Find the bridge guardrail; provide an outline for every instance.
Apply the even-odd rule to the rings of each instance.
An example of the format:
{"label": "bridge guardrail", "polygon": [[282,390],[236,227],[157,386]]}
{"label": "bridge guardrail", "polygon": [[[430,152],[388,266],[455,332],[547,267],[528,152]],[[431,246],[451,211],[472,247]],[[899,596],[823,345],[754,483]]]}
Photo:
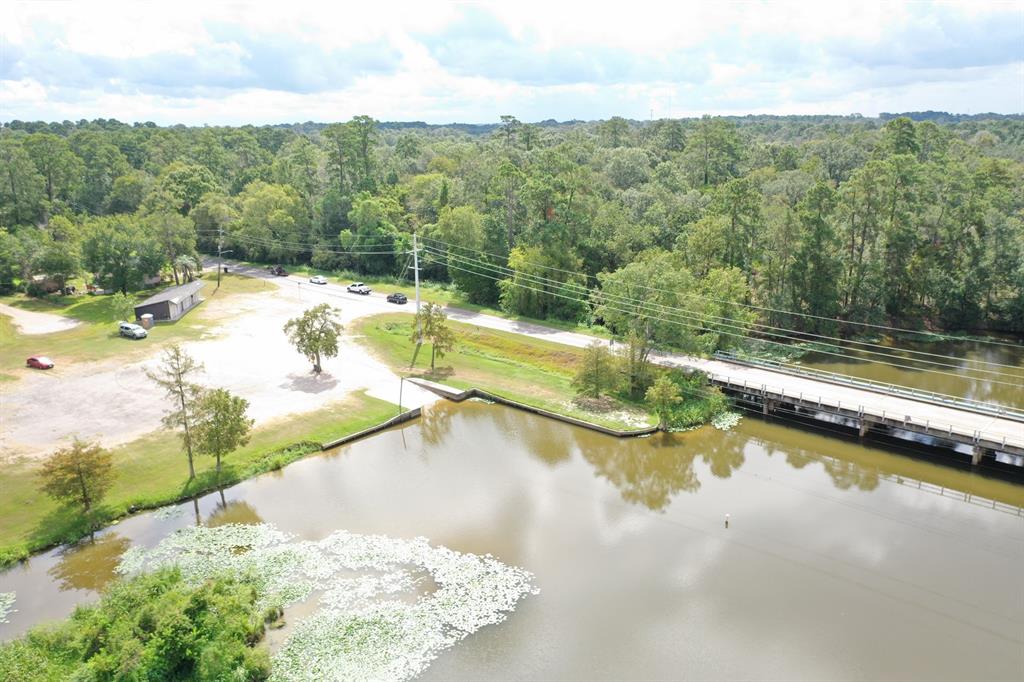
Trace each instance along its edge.
{"label": "bridge guardrail", "polygon": [[792,365],[773,360],[745,358],[730,352],[716,351],[714,357],[722,361],[754,367],[771,369],[782,373],[825,381],[909,398],[938,405],[958,408],[982,414],[1010,419],[1015,421],[1024,422],[1024,412],[1011,408],[935,392],[923,391],[896,384],[891,384]]}

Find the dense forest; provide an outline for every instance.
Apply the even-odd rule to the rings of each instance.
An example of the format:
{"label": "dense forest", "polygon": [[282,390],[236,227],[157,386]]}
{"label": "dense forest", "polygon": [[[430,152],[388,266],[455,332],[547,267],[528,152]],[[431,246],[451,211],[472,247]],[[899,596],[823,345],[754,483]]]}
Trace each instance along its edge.
{"label": "dense forest", "polygon": [[105,288],[131,290],[161,270],[175,279],[192,276],[199,253],[216,253],[218,241],[236,257],[271,263],[308,263],[322,271],[345,269],[371,276],[406,272],[414,232],[426,278],[455,284],[470,301],[533,317],[601,321],[616,331],[637,330],[638,319],[650,340],[721,349],[752,328],[809,334],[857,334],[856,322],[922,329],[1024,331],[1024,121],[1021,117],[969,116],[925,112],[910,116],[775,116],[523,124],[510,115],[493,125],[383,124],[362,115],[346,123],[194,128],[102,120],[55,123],[8,122],[0,131],[0,290],[29,289],[40,275],[61,281],[81,275]]}

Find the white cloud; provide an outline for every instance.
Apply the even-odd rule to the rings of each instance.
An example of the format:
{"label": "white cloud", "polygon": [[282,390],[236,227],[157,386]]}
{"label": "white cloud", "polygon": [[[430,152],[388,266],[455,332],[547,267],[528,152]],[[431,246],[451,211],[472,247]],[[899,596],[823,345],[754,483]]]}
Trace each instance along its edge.
{"label": "white cloud", "polygon": [[111,3],[33,2],[8,3],[0,29],[0,120],[110,117],[166,123],[265,123],[306,120],[340,120],[363,112],[382,120],[493,121],[502,113],[514,113],[524,120],[656,116],[713,113],[864,113],[924,109],[1024,112],[1024,1],[953,3],[839,2],[560,3],[528,1],[515,3],[313,3],[303,0],[278,3],[248,4],[186,1],[171,3]]}

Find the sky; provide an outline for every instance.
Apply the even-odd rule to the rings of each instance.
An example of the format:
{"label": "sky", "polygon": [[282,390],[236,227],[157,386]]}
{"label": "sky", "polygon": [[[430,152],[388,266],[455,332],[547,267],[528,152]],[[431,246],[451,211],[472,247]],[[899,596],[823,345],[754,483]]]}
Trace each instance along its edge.
{"label": "sky", "polygon": [[0,0],[0,120],[72,120],[101,118],[185,125],[341,121],[364,113],[379,120],[484,123],[509,113],[524,121],[604,119],[616,115],[636,119],[728,114],[876,114],[933,109],[961,113],[1024,113],[1024,0],[989,2],[694,2],[675,1],[503,2],[360,2],[285,0],[262,3],[187,0],[120,2],[41,0]]}

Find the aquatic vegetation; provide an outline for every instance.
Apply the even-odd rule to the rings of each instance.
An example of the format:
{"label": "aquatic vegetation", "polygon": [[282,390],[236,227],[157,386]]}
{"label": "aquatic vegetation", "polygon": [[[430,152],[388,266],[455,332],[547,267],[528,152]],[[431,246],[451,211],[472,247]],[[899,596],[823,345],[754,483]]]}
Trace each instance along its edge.
{"label": "aquatic vegetation", "polygon": [[719,430],[726,431],[730,430],[734,427],[741,421],[742,417],[741,413],[728,411],[729,412],[723,412],[715,416],[712,420],[712,425]]}
{"label": "aquatic vegetation", "polygon": [[[458,553],[443,547],[432,547],[425,538],[407,540],[339,531],[318,542],[298,541],[269,525],[227,525],[215,528],[189,527],[170,536],[153,549],[132,548],[125,556],[119,570],[129,574],[175,564],[187,581],[200,582],[219,573],[242,575],[258,588],[260,604],[289,606],[317,596],[319,610],[300,622],[273,660],[272,679],[284,680],[408,679],[422,672],[439,653],[485,625],[501,623],[524,595],[536,593],[530,573],[487,556]],[[423,590],[425,572],[437,587],[410,600],[395,597]]]}
{"label": "aquatic vegetation", "polygon": [[7,616],[14,611],[13,606],[16,600],[16,596],[14,592],[10,592],[6,593],[0,593],[0,623],[7,623]]}
{"label": "aquatic vegetation", "polygon": [[180,505],[169,505],[159,509],[152,514],[152,518],[159,520],[163,520],[175,518],[182,516],[184,513],[184,507]]}

